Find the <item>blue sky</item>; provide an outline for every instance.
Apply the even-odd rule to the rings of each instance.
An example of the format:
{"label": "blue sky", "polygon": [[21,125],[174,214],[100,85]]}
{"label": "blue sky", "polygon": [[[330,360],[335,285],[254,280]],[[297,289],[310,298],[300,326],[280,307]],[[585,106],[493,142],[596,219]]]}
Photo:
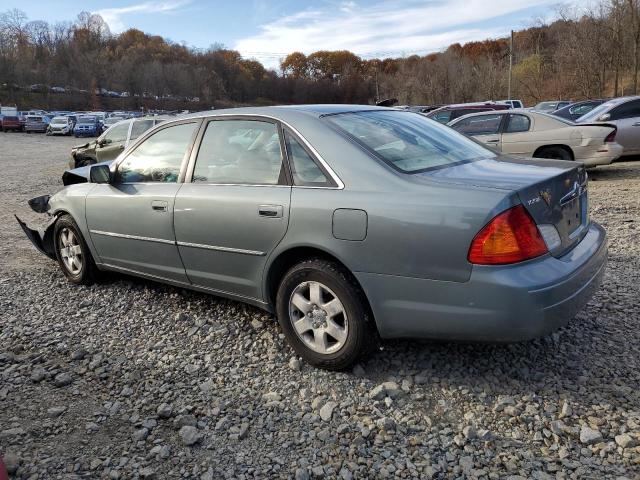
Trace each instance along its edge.
{"label": "blue sky", "polygon": [[12,8],[22,9],[31,20],[59,21],[72,20],[83,10],[101,13],[114,33],[133,27],[202,49],[215,44],[237,49],[247,58],[256,58],[268,67],[277,67],[279,59],[296,50],[307,53],[322,49],[348,49],[366,58],[381,56],[400,56],[438,51],[452,43],[499,37],[514,29],[530,26],[539,18],[547,20],[555,18],[559,0],[327,0],[323,1],[265,0],[214,1],[194,0],[134,0],[96,1],[92,0],[55,2],[48,0],[1,0],[0,12]]}

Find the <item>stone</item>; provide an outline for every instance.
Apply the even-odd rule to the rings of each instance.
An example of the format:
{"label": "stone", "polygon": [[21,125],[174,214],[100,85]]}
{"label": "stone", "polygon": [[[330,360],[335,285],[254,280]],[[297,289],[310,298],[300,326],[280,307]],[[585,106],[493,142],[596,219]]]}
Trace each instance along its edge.
{"label": "stone", "polygon": [[402,391],[396,382],[385,382],[379,385],[378,385],[371,390],[369,394],[370,398],[377,400],[381,400],[388,396],[393,399],[403,395],[404,392]]}
{"label": "stone", "polygon": [[173,410],[172,406],[166,403],[163,403],[157,407],[157,414],[159,418],[167,419],[171,417],[173,412]]}
{"label": "stone", "polygon": [[288,364],[290,369],[294,371],[300,371],[301,369],[301,364],[300,360],[296,357],[291,357]]}
{"label": "stone", "polygon": [[270,392],[263,394],[262,397],[265,402],[278,402],[282,399],[281,395],[276,392]]}
{"label": "stone", "polygon": [[326,421],[330,421],[332,417],[334,409],[339,404],[335,403],[337,402],[329,401],[321,408],[319,413],[322,420]]}
{"label": "stone", "polygon": [[615,438],[615,443],[622,448],[632,448],[638,445],[638,441],[625,432],[624,434],[616,435]]}
{"label": "stone", "polygon": [[579,438],[581,443],[588,445],[591,445],[602,442],[603,438],[600,431],[586,426],[582,426],[580,432]]}
{"label": "stone", "polygon": [[50,418],[56,418],[66,411],[66,407],[60,406],[56,407],[52,407],[48,409],[47,410],[47,416]]}
{"label": "stone", "polygon": [[196,427],[190,426],[184,426],[180,429],[179,434],[184,445],[189,446],[194,445],[198,443],[202,440],[202,436]]}
{"label": "stone", "polygon": [[14,475],[17,471],[21,463],[20,459],[16,453],[10,452],[6,452],[3,458],[5,465],[7,471],[9,475]]}
{"label": "stone", "polygon": [[54,385],[57,387],[62,387],[67,386],[71,384],[73,380],[70,374],[65,372],[57,375],[54,379]]}

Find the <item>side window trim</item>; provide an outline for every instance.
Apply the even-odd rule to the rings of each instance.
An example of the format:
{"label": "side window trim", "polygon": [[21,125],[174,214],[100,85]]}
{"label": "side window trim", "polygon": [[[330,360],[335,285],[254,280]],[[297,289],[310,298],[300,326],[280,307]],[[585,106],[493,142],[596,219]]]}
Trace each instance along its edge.
{"label": "side window trim", "polygon": [[[284,150],[286,153],[287,169],[289,173],[292,186],[296,188],[325,188],[334,189],[338,187],[337,183],[331,174],[327,170],[323,164],[301,139],[297,133],[293,132],[291,128],[283,127],[282,135],[282,139]],[[284,134],[285,132],[293,138],[303,149],[307,153],[314,163],[320,170],[327,180],[327,185],[296,185],[293,180],[292,167],[292,162],[291,153],[286,146],[286,142],[284,138]]]}
{"label": "side window trim", "polygon": [[[129,151],[116,163],[112,164],[111,168],[111,172],[115,175],[119,166],[123,162],[152,135],[154,135],[164,129],[179,125],[192,123],[197,124],[190,139],[188,147],[182,160],[180,172],[176,184],[184,183],[189,160],[194,149],[194,142],[197,137],[196,135],[202,126],[203,120],[202,118],[192,118],[174,122],[173,122],[167,122],[161,127],[157,129],[152,128],[147,131],[137,139],[137,143],[134,148]],[[122,182],[118,185],[133,184],[155,184],[160,182]]]}

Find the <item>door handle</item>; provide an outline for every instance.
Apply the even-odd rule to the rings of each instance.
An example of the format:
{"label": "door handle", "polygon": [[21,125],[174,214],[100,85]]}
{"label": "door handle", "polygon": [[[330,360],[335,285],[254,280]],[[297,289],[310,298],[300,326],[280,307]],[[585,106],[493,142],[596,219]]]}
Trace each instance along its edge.
{"label": "door handle", "polygon": [[151,202],[151,208],[155,211],[166,212],[168,208],[168,201],[163,201],[155,200]]}
{"label": "door handle", "polygon": [[493,139],[489,140],[486,140],[486,143],[498,143],[499,141],[499,139]]}
{"label": "door handle", "polygon": [[640,122],[637,122],[632,125],[633,126],[635,127],[640,126]]}
{"label": "door handle", "polygon": [[267,217],[272,218],[282,218],[283,214],[283,205],[260,205],[258,208],[258,212],[259,216]]}

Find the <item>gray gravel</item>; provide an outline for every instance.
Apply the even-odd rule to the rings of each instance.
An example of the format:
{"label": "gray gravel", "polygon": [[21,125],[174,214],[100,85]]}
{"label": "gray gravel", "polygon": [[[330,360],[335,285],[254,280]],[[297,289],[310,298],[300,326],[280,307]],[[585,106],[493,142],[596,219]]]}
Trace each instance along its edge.
{"label": "gray gravel", "polygon": [[591,213],[610,233],[611,257],[603,288],[568,327],[542,340],[513,345],[476,345],[417,342],[389,342],[373,359],[345,374],[315,370],[294,357],[270,315],[246,305],[123,276],[114,276],[91,288],[69,286],[54,263],[39,255],[25,238],[12,216],[16,211],[31,221],[39,220],[24,203],[33,196],[58,190],[72,139],[20,134],[0,134],[0,221],[2,225],[0,248],[0,449],[16,478],[297,478],[535,478],[636,478],[640,477],[640,333],[637,325],[640,318],[640,162],[619,162],[591,173]]}

